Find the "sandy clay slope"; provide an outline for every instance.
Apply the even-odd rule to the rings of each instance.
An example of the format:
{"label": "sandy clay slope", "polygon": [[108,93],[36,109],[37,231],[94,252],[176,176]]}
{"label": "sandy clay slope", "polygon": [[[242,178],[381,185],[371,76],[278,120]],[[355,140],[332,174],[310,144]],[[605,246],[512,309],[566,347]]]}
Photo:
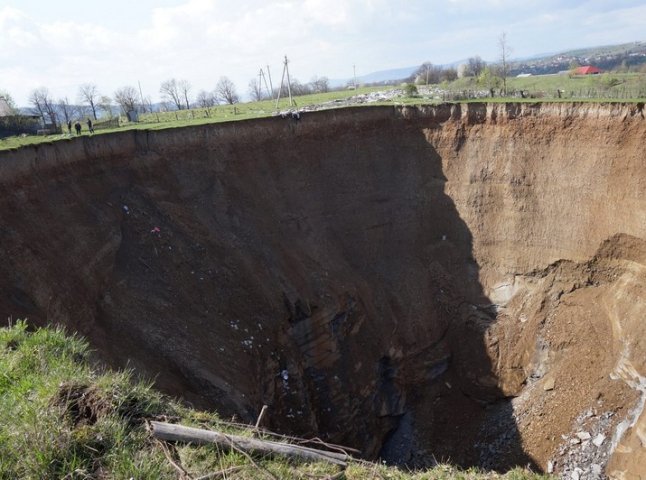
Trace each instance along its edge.
{"label": "sandy clay slope", "polygon": [[498,469],[527,464],[570,478],[643,478],[646,465],[646,122],[642,104],[563,104],[485,104],[360,108],[310,113],[298,120],[278,118],[159,131],[133,131],[53,143],[0,154],[0,311],[5,318],[28,318],[32,324],[61,323],[89,338],[100,357],[116,366],[128,366],[154,379],[161,389],[243,421],[254,421],[263,404],[270,406],[265,426],[283,432],[317,436],[361,449],[364,456],[412,466],[427,466],[437,459]]}

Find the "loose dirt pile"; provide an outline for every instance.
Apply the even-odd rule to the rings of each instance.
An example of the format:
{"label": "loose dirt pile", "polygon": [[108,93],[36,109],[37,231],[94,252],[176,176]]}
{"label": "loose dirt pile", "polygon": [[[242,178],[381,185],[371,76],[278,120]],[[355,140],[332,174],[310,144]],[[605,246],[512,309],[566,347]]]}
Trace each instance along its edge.
{"label": "loose dirt pile", "polygon": [[646,128],[642,105],[472,104],[411,108],[374,107],[307,113],[299,118],[277,118],[150,132],[134,131],[56,143],[0,154],[0,310],[8,317],[28,317],[33,324],[62,323],[88,337],[102,357],[114,365],[131,367],[156,379],[159,387],[193,402],[251,422],[267,403],[269,427],[284,432],[315,436],[360,448],[365,456],[418,467],[440,459],[498,469],[525,463],[572,478],[631,478],[643,467],[646,387],[646,165],[642,151]]}

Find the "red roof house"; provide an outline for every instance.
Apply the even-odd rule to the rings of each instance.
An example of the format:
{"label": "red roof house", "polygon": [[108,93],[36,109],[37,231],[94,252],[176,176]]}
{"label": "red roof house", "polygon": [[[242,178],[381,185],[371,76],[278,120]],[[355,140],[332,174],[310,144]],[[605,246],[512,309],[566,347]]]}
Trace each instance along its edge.
{"label": "red roof house", "polygon": [[576,75],[582,75],[599,74],[602,72],[599,68],[592,66],[583,66],[576,68],[573,73]]}

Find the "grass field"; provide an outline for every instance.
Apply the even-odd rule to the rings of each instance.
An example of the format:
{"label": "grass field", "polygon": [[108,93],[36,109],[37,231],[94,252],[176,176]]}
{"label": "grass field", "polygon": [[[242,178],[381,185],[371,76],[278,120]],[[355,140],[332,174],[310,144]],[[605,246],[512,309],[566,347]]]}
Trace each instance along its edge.
{"label": "grass field", "polygon": [[[533,102],[537,101],[632,102],[644,102],[646,98],[646,73],[606,73],[606,74],[575,77],[564,75],[549,75],[507,79],[508,91],[514,96],[487,98],[488,89],[472,78],[462,78],[450,83],[420,87],[420,95],[415,97],[396,97],[391,100],[371,103],[375,105],[416,104],[429,104],[447,101],[484,101],[491,102],[524,101]],[[130,123],[122,116],[119,127],[102,129],[100,121],[96,123],[96,135],[131,129],[161,129],[264,117],[274,115],[277,111],[290,109],[288,100],[282,98],[277,109],[275,101],[268,100],[227,105],[219,105],[210,109],[200,108],[178,111],[141,114],[139,123]],[[353,91],[343,90],[295,97],[295,108],[300,109],[335,101],[342,101],[356,95],[392,89],[396,87],[383,86],[379,87],[363,87]],[[10,149],[69,138],[67,134],[10,137],[0,139],[0,150]],[[527,98],[520,98],[519,91],[525,92]]]}
{"label": "grass field", "polygon": [[[646,73],[606,73],[599,75],[578,76],[560,75],[546,75],[523,77],[513,77],[507,79],[507,87],[509,92],[526,91],[529,96],[547,101],[557,100],[582,101],[605,101],[609,100],[622,101],[644,101],[646,97]],[[488,90],[485,86],[479,85],[475,78],[463,78],[444,86],[449,92]],[[562,91],[559,99],[558,91]]]}
{"label": "grass field", "polygon": [[[193,410],[159,393],[127,372],[99,371],[92,366],[88,345],[80,338],[66,335],[61,329],[40,329],[30,332],[24,322],[0,329],[0,479],[45,480],[49,479],[84,480],[136,479],[143,480],[227,478],[232,479],[298,479],[323,480],[386,479],[390,480],[473,479],[539,480],[546,477],[519,468],[502,475],[471,470],[461,471],[447,465],[441,465],[427,471],[411,472],[362,461],[352,461],[345,471],[326,463],[303,463],[279,457],[251,456],[238,450],[223,451],[214,446],[173,445],[154,439],[146,428],[146,420],[158,420],[241,435],[252,436],[252,429],[224,422],[214,413]],[[275,438],[266,433],[255,433],[264,438]]]}
{"label": "grass field", "polygon": [[[150,113],[141,114],[138,123],[129,122],[122,116],[119,128],[101,128],[101,121],[95,122],[96,135],[132,129],[161,129],[248,119],[271,116],[280,111],[292,108],[300,108],[346,98],[356,95],[385,89],[382,87],[363,87],[353,91],[338,91],[294,97],[295,107],[290,107],[288,99],[281,98],[276,110],[276,100],[267,100],[256,102],[239,103],[235,105],[218,105],[209,109],[203,108],[194,108],[190,110]],[[12,149],[23,146],[44,143],[66,139],[75,136],[65,133],[60,134],[16,136],[0,138],[0,150]],[[90,135],[84,128],[82,135]]]}

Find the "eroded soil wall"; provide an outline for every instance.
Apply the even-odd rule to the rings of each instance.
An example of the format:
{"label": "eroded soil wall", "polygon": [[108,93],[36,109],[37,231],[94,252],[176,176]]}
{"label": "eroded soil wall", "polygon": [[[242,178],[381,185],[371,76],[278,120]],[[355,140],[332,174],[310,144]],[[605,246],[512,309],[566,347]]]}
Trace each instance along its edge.
{"label": "eroded soil wall", "polygon": [[269,426],[286,432],[317,435],[362,449],[365,456],[423,465],[433,457],[498,468],[530,462],[543,469],[550,460],[561,473],[572,468],[568,435],[583,428],[608,437],[589,459],[582,444],[577,452],[585,469],[614,455],[607,472],[632,472],[644,454],[639,434],[646,420],[639,409],[646,374],[645,315],[646,163],[643,146],[646,135],[643,106],[627,104],[472,104],[422,107],[344,109],[303,115],[300,121],[277,118],[159,131],[133,131],[78,139],[0,153],[0,308],[5,317],[28,317],[33,324],[62,323],[87,336],[104,359],[156,378],[159,387],[200,405],[252,422],[264,403],[270,405]]}

